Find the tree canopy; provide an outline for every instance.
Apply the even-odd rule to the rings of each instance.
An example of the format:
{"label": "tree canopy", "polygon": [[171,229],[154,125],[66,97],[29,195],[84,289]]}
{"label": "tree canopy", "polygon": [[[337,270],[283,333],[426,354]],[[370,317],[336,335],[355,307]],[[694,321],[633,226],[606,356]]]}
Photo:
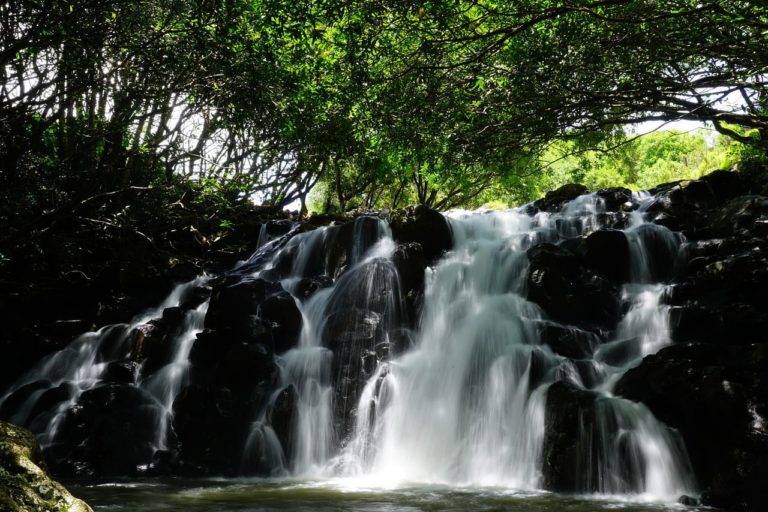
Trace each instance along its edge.
{"label": "tree canopy", "polygon": [[[304,210],[311,190],[318,208],[328,210],[424,203],[439,208],[478,204],[497,194],[522,198],[551,179],[552,166],[542,165],[556,141],[573,154],[613,146],[624,138],[622,126],[645,121],[705,120],[721,133],[764,154],[768,132],[768,8],[762,1],[718,0],[464,0],[409,2],[394,0],[138,0],[21,0],[0,5],[0,192],[4,203],[0,217],[9,223],[22,214],[42,215],[99,194],[136,186],[157,186],[186,180],[222,190],[234,200],[252,199],[279,207],[299,202]],[[645,181],[621,179],[621,183],[645,186]]]}

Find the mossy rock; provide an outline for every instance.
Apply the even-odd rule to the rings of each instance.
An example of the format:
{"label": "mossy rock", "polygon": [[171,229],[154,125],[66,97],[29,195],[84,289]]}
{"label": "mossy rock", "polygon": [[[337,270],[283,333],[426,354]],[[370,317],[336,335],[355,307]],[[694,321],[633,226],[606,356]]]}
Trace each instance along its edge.
{"label": "mossy rock", "polygon": [[0,421],[0,509],[4,512],[92,512],[91,508],[84,502],[74,497],[60,484],[50,478],[46,471],[43,456],[33,434],[25,429]]}

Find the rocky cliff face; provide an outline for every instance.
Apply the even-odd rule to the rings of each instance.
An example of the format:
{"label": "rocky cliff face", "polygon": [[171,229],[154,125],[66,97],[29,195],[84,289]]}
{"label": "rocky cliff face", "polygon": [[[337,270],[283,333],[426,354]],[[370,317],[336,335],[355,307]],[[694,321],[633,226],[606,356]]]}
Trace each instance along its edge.
{"label": "rocky cliff face", "polygon": [[[367,381],[386,379],[386,362],[410,348],[424,299],[425,273],[453,244],[450,224],[442,215],[421,206],[385,217],[367,216],[319,228],[284,220],[262,223],[260,249],[233,270],[209,274],[180,288],[157,310],[77,339],[68,349],[51,355],[1,396],[0,417],[26,425],[41,436],[51,468],[63,475],[200,474],[278,474],[296,469],[292,464],[310,464],[322,453],[297,453],[308,448],[299,438],[305,425],[310,435],[327,436],[330,446],[348,443]],[[596,492],[602,488],[578,478],[581,436],[602,427],[597,419],[605,405],[591,388],[601,381],[601,366],[642,357],[632,339],[617,339],[617,325],[630,308],[621,290],[641,272],[632,256],[637,243],[643,247],[642,275],[667,286],[662,301],[669,309],[672,343],[626,372],[613,389],[617,395],[642,404],[681,436],[705,503],[730,508],[753,509],[768,498],[762,480],[768,472],[768,344],[768,183],[762,176],[719,171],[698,180],[658,186],[639,213],[639,196],[619,187],[596,192],[603,206],[592,226],[570,226],[565,217],[555,226],[562,239],[534,241],[525,254],[524,296],[544,313],[534,335],[554,357],[568,360],[582,387],[574,387],[564,378],[549,387],[541,464],[545,488],[565,492]],[[569,185],[526,207],[529,215],[555,215],[587,190]],[[313,423],[298,412],[313,410],[307,396],[321,405],[327,399],[332,420],[329,432],[312,431]],[[551,377],[551,359],[538,358],[534,350],[529,370],[531,388]],[[382,229],[390,231],[393,247],[386,248],[387,258],[364,258],[383,238]],[[632,215],[644,215],[649,222],[627,235]],[[312,305],[323,302],[323,318],[313,316]],[[618,465],[618,471],[639,472],[643,469]],[[313,352],[306,347],[307,336],[314,338]],[[367,413],[376,414],[373,401]]]}

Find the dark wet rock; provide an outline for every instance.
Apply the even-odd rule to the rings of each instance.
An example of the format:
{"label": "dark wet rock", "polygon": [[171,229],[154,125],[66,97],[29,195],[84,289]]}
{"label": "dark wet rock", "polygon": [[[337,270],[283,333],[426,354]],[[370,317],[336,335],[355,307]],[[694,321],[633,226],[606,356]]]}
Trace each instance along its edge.
{"label": "dark wet rock", "polygon": [[421,245],[424,257],[429,264],[433,264],[444,252],[450,250],[453,244],[451,230],[448,222],[442,214],[422,205],[416,205],[394,212],[390,224],[394,240],[400,244],[417,243]]}
{"label": "dark wet rock", "polygon": [[107,475],[121,475],[134,474],[139,466],[150,463],[155,450],[153,443],[157,430],[161,409],[155,400],[140,389],[132,386],[108,384],[84,392],[76,404],[66,412],[54,442],[48,453],[49,461],[58,473],[72,476],[84,474]]}
{"label": "dark wet rock", "polygon": [[216,369],[214,379],[217,385],[228,389],[237,396],[248,397],[258,390],[263,393],[268,392],[272,384],[277,380],[277,369],[271,349],[267,345],[239,343],[231,347],[220,360]]}
{"label": "dark wet rock", "polygon": [[281,444],[284,453],[287,460],[291,460],[292,454],[293,438],[293,434],[298,412],[298,393],[295,386],[291,385],[282,389],[276,396],[273,403],[268,412],[268,420]]}
{"label": "dark wet rock", "polygon": [[627,236],[630,242],[640,246],[635,251],[633,256],[639,260],[632,262],[633,267],[631,277],[633,281],[648,282],[668,282],[675,274],[679,263],[678,258],[680,250],[680,240],[678,236],[667,228],[663,226],[652,224],[643,224],[628,232]]}
{"label": "dark wet rock", "polygon": [[153,373],[162,367],[171,362],[173,355],[173,338],[176,331],[169,331],[168,325],[163,319],[154,319],[148,323],[137,326],[131,335],[132,339],[132,349],[130,357],[131,360],[141,364],[145,374],[149,374]]}
{"label": "dark wet rock", "polygon": [[356,219],[352,222],[327,228],[322,239],[321,249],[324,256],[324,264],[325,274],[336,279],[347,269],[361,260],[363,256],[381,237],[380,218],[364,216]]}
{"label": "dark wet rock", "polygon": [[43,431],[53,416],[63,411],[61,409],[67,406],[70,401],[77,395],[78,389],[73,383],[66,382],[45,391],[36,401],[29,414],[25,423],[35,432],[39,432]]}
{"label": "dark wet rock", "polygon": [[712,236],[717,237],[723,237],[736,235],[745,236],[751,235],[765,238],[768,234],[768,197],[762,196],[743,196],[731,200],[718,209],[709,214],[707,218]]}
{"label": "dark wet rock", "polygon": [[717,199],[709,183],[699,180],[693,180],[667,184],[650,190],[654,195],[653,201],[646,211],[650,214],[650,220],[676,231],[684,231],[690,239],[706,238],[709,234],[708,226],[702,222],[702,211],[717,205]]}
{"label": "dark wet rock", "polygon": [[282,236],[286,234],[293,228],[294,222],[290,220],[284,219],[278,220],[271,220],[266,223],[264,227],[266,234],[269,238],[276,238]]}
{"label": "dark wet rock", "polygon": [[528,250],[529,266],[527,280],[528,299],[540,305],[549,316],[561,323],[571,324],[584,328],[611,329],[617,323],[620,313],[620,302],[617,288],[607,280],[597,275],[583,267],[576,256],[562,248],[551,244],[541,244]]}
{"label": "dark wet rock", "polygon": [[633,210],[637,206],[633,201],[631,190],[623,187],[610,187],[601,189],[597,192],[597,196],[603,199],[606,209],[610,212]]}
{"label": "dark wet rock", "polygon": [[393,256],[393,262],[399,277],[403,292],[406,293],[413,291],[419,292],[423,290],[427,263],[422,246],[417,243],[399,244]]}
{"label": "dark wet rock", "polygon": [[138,466],[136,473],[138,477],[156,477],[160,476],[167,477],[176,473],[179,465],[178,457],[179,453],[175,450],[159,450],[154,453],[151,461],[147,464]]}
{"label": "dark wet rock", "polygon": [[627,212],[603,212],[597,214],[597,220],[599,225],[607,229],[620,230],[626,229],[630,226],[632,218]]}
{"label": "dark wet rock", "polygon": [[537,326],[540,340],[543,344],[547,345],[557,354],[573,359],[581,359],[589,357],[601,341],[600,337],[594,333],[571,327],[549,322],[540,322]]}
{"label": "dark wet rock", "polygon": [[305,301],[309,299],[316,292],[322,289],[332,286],[333,282],[332,278],[322,275],[321,276],[317,276],[302,278],[296,286],[295,294],[298,299]]}
{"label": "dark wet rock", "polygon": [[670,323],[672,338],[678,342],[727,342],[722,337],[724,328],[722,318],[719,312],[715,311],[693,304],[694,305],[672,307],[670,310]]}
{"label": "dark wet rock", "polygon": [[336,280],[347,270],[359,262],[368,250],[382,237],[381,220],[373,216],[360,216],[351,221],[326,227],[297,237],[280,252],[268,277],[275,280],[287,277],[308,278],[323,276]]}
{"label": "dark wet rock", "polygon": [[680,432],[685,442],[697,479],[704,492],[704,502],[713,506],[744,510],[758,510],[768,497],[768,490],[764,484],[764,475],[768,474],[768,435],[764,418],[768,417],[768,350],[766,345],[732,346],[705,344],[672,345],[646,358],[639,366],[628,371],[617,384],[616,392],[632,400],[643,402],[661,421]]}
{"label": "dark wet rock", "polygon": [[558,381],[551,385],[547,392],[545,415],[545,432],[542,451],[542,468],[544,488],[550,491],[571,493],[584,491],[584,475],[579,472],[581,459],[580,442],[582,430],[585,426],[584,420],[594,417],[596,393],[579,389],[572,384],[562,381]]}
{"label": "dark wet rock", "polygon": [[589,389],[604,381],[604,370],[601,364],[591,360],[575,360],[573,363],[578,373],[580,379],[584,387]]}
{"label": "dark wet rock", "polygon": [[282,292],[273,295],[264,300],[260,305],[259,315],[262,320],[271,325],[271,334],[273,339],[275,353],[282,353],[294,347],[298,344],[299,339],[302,328],[302,317],[295,300],[288,292]]}
{"label": "dark wet rock", "polygon": [[743,194],[747,193],[747,183],[741,173],[723,170],[716,170],[700,178],[700,181],[708,184],[715,197],[717,203],[721,204],[728,200]]}
{"label": "dark wet rock", "polygon": [[639,358],[642,354],[641,340],[637,338],[629,338],[627,339],[617,340],[606,343],[600,346],[595,355],[596,360],[612,366],[619,367],[634,359]]}
{"label": "dark wet rock", "polygon": [[19,418],[17,415],[24,404],[34,395],[38,395],[53,387],[53,383],[45,379],[37,380],[22,386],[10,393],[8,397],[4,400],[0,406],[0,420],[12,420],[16,423],[21,423],[25,421],[25,418]]}
{"label": "dark wet rock", "polygon": [[683,181],[679,186],[670,190],[669,197],[672,205],[676,208],[685,208],[691,210],[699,210],[717,205],[717,198],[711,186],[711,184],[703,180]]}
{"label": "dark wet rock", "polygon": [[766,341],[764,334],[768,326],[768,314],[764,305],[768,303],[768,245],[765,240],[752,237],[744,238],[730,237],[688,244],[685,251],[686,264],[681,267],[673,285],[667,294],[666,301],[673,306],[671,313],[673,339],[680,341],[714,342],[720,344],[740,344]]}
{"label": "dark wet rock", "polygon": [[273,295],[284,291],[279,283],[273,283],[260,279],[239,279],[234,283],[224,282],[214,287],[205,320],[205,327],[224,332],[234,333],[238,335],[248,334],[248,327],[242,325],[242,321],[252,315],[258,315],[259,307],[264,300]]}
{"label": "dark wet rock", "polygon": [[139,366],[135,361],[125,360],[115,361],[108,364],[102,376],[102,380],[109,382],[127,384],[134,384],[138,373]]}
{"label": "dark wet rock", "polygon": [[396,327],[402,321],[403,298],[397,273],[392,263],[384,259],[375,259],[358,266],[338,281],[327,310],[331,314],[345,309],[356,308],[371,311],[384,317],[387,327]]}
{"label": "dark wet rock", "polygon": [[593,271],[615,283],[620,284],[625,282],[629,279],[630,259],[629,244],[623,231],[604,229],[591,233],[584,242],[582,258],[585,265]]}
{"label": "dark wet rock", "polygon": [[32,432],[17,426],[0,421],[0,509],[6,512],[91,512],[91,508],[84,502],[74,497],[60,484],[52,479],[47,473],[43,454]]}
{"label": "dark wet rock", "polygon": [[176,306],[174,307],[169,307],[164,309],[162,313],[162,321],[166,324],[168,332],[177,333],[182,325],[187,312],[182,307]]}
{"label": "dark wet rock", "polygon": [[386,359],[387,355],[395,356],[410,349],[415,345],[413,330],[407,328],[390,329],[387,334],[388,339],[386,342],[382,342],[376,345],[376,352],[380,360]]}
{"label": "dark wet rock", "polygon": [[356,308],[347,310],[342,310],[331,314],[326,320],[322,335],[323,343],[333,351],[337,351],[344,345],[363,341],[370,348],[374,348],[374,342],[382,316],[374,312]]}
{"label": "dark wet rock", "polygon": [[[378,343],[384,340],[381,328],[382,316],[374,311],[355,308],[335,312],[328,317],[322,334],[323,344],[332,350],[332,376],[335,388],[334,405],[336,410],[334,416],[337,433],[343,438],[350,434],[354,421],[354,411],[357,406],[362,389],[367,381],[372,375],[378,361],[375,355]],[[388,358],[389,354],[385,354],[382,359]]]}
{"label": "dark wet rock", "polygon": [[534,208],[541,211],[557,212],[561,210],[565,203],[590,191],[582,184],[573,184],[566,184],[555,190],[547,193],[544,198],[538,200],[533,203]]}
{"label": "dark wet rock", "polygon": [[182,450],[179,464],[181,473],[197,476],[212,474],[222,474],[233,475],[239,472],[244,449],[258,403],[237,398],[228,388],[193,385],[184,389],[174,402],[174,429],[177,433]]}
{"label": "dark wet rock", "polygon": [[678,499],[678,503],[685,506],[696,506],[700,505],[700,501],[697,499],[693,497],[687,495],[683,495]]}
{"label": "dark wet rock", "polygon": [[201,286],[196,286],[189,291],[182,299],[181,304],[181,308],[184,310],[194,309],[210,298],[212,292],[212,288],[206,284]]}
{"label": "dark wet rock", "polygon": [[551,373],[554,369],[551,354],[540,347],[534,347],[531,351],[528,370],[529,374],[529,389],[535,389],[551,377]]}

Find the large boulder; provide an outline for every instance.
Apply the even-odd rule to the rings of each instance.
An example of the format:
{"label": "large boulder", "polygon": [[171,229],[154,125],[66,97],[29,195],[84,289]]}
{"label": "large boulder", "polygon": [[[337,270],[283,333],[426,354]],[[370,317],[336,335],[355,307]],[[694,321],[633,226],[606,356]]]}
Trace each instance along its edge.
{"label": "large boulder", "polygon": [[582,260],[586,266],[598,274],[617,284],[625,283],[629,278],[630,264],[630,250],[626,235],[621,230],[604,229],[591,233],[584,241]]}
{"label": "large boulder", "polygon": [[549,244],[540,244],[527,251],[529,262],[526,285],[529,300],[539,305],[553,319],[561,323],[570,324],[590,330],[612,330],[620,316],[620,301],[617,287],[606,279],[583,267],[577,257],[563,248]]}
{"label": "large boulder", "polygon": [[210,303],[205,319],[205,327],[238,335],[250,335],[250,327],[243,324],[243,319],[247,319],[251,315],[258,315],[260,304],[269,297],[284,291],[279,283],[274,283],[261,279],[243,279],[236,276],[231,276],[214,285]]}
{"label": "large boulder", "polygon": [[637,205],[633,198],[632,190],[622,187],[610,187],[601,189],[597,192],[597,196],[602,199],[606,210],[610,212],[633,210]]}
{"label": "large boulder", "polygon": [[664,423],[678,430],[684,439],[697,479],[704,492],[705,503],[720,507],[743,510],[759,510],[768,498],[765,477],[768,472],[768,432],[765,421],[768,416],[768,345],[730,346],[707,344],[682,344],[668,347],[644,359],[640,365],[628,371],[617,384],[616,393],[633,400],[641,401]]}
{"label": "large boulder", "polygon": [[545,197],[534,202],[533,205],[536,210],[552,212],[560,211],[566,203],[590,191],[583,185],[573,183],[564,185],[555,190],[546,193]]}
{"label": "large boulder", "polygon": [[392,213],[391,225],[393,239],[400,244],[417,243],[421,245],[424,257],[430,265],[434,263],[445,251],[449,251],[453,244],[451,231],[449,223],[442,214],[423,205],[416,205]]}
{"label": "large boulder", "polygon": [[381,220],[375,217],[367,216],[360,216],[352,222],[327,228],[322,239],[321,250],[324,257],[324,274],[336,279],[345,271],[360,261],[366,252],[380,239],[382,234],[381,225]]}
{"label": "large boulder", "polygon": [[392,259],[398,275],[404,297],[407,317],[406,322],[412,328],[417,325],[420,314],[421,303],[423,299],[425,280],[425,272],[427,264],[423,249],[419,243],[399,244]]}
{"label": "large boulder", "polygon": [[268,393],[278,376],[278,370],[270,347],[260,344],[253,344],[239,343],[234,345],[222,355],[215,371],[214,380],[216,385],[228,389],[237,396],[247,399],[259,390],[263,394]]}
{"label": "large boulder", "polygon": [[584,359],[589,357],[602,340],[597,334],[570,326],[564,326],[556,323],[542,321],[536,325],[541,342],[551,348],[553,352],[568,358],[575,359]]}
{"label": "large boulder", "polygon": [[[47,454],[52,465],[58,474],[73,475],[121,475],[136,474],[140,467],[151,463],[156,450],[155,441],[159,433],[163,411],[158,402],[139,387],[117,384],[106,384],[84,392],[75,405],[65,412],[53,444],[48,450]],[[173,445],[173,433],[169,432],[169,443]]]}
{"label": "large boulder", "polygon": [[227,388],[193,384],[185,388],[175,400],[173,424],[182,448],[180,455],[178,472],[195,476],[215,474],[236,475],[240,470],[244,447],[248,438],[255,415],[256,404],[239,398]]}
{"label": "large boulder", "polygon": [[74,497],[60,484],[52,479],[47,473],[43,455],[32,433],[22,428],[0,421],[0,510],[7,512],[93,512],[85,502]]}
{"label": "large boulder", "polygon": [[294,347],[298,344],[302,328],[302,315],[294,298],[288,292],[280,292],[269,297],[260,304],[259,315],[262,320],[271,325],[271,333],[273,340],[275,352],[279,354],[284,352]]}
{"label": "large boulder", "polygon": [[584,468],[579,466],[582,462],[582,454],[581,439],[587,422],[592,421],[595,415],[594,410],[597,396],[595,392],[582,390],[570,383],[558,380],[548,388],[545,415],[544,437],[542,452],[542,467],[544,488],[552,491],[569,493],[584,492],[586,479],[584,473]]}

